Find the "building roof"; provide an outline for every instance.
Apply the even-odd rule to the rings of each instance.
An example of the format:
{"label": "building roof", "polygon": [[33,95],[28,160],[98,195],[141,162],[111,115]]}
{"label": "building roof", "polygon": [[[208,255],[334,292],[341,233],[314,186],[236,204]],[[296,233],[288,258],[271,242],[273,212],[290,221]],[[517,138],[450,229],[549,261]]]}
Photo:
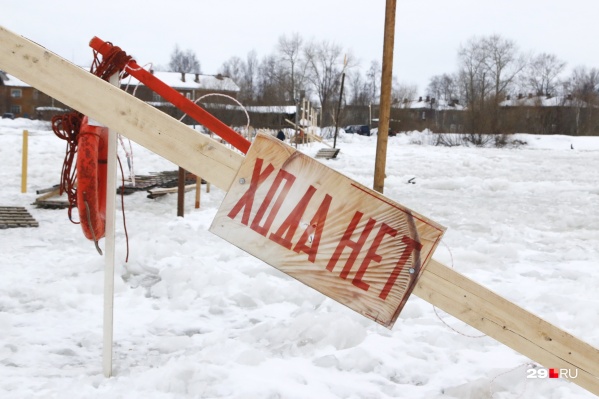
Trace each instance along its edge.
{"label": "building roof", "polygon": [[419,100],[406,100],[402,101],[398,104],[397,108],[406,109],[416,109],[414,110],[423,109],[450,110],[463,110],[464,107],[454,102],[449,102],[445,100],[431,99],[433,100],[432,105],[430,97],[419,97]]}
{"label": "building roof", "polygon": [[587,105],[584,101],[574,98],[571,96],[555,96],[551,97],[543,96],[532,96],[524,96],[506,99],[500,103],[500,107],[586,107]]}
{"label": "building roof", "polygon": [[[214,91],[227,92],[239,92],[240,90],[239,86],[230,78],[222,75],[209,75],[189,73],[184,74],[185,78],[184,82],[182,78],[182,73],[176,72],[154,71],[153,75],[160,80],[169,86],[175,89]],[[133,77],[127,77],[120,83],[132,85],[143,84]]]}
{"label": "building roof", "polygon": [[24,82],[13,76],[8,74],[3,71],[0,71],[0,79],[2,80],[2,84],[5,86],[16,87],[30,87],[30,85]]}
{"label": "building roof", "polygon": [[258,106],[244,106],[243,108],[238,105],[226,104],[218,104],[207,104],[207,107],[214,108],[230,110],[240,111],[244,109],[249,112],[256,113],[269,113],[290,114],[294,114],[296,111],[296,105],[280,105]]}
{"label": "building roof", "polygon": [[[171,72],[155,71],[153,75],[172,88],[177,89],[212,91],[227,92],[239,92],[240,90],[236,83],[231,78],[220,75],[206,75],[189,73],[185,74],[185,82],[182,81],[182,74],[178,72]],[[31,87],[30,85],[9,74],[0,71],[0,78],[5,86],[22,87]],[[133,77],[128,77],[122,80],[121,84],[134,86],[142,83]]]}

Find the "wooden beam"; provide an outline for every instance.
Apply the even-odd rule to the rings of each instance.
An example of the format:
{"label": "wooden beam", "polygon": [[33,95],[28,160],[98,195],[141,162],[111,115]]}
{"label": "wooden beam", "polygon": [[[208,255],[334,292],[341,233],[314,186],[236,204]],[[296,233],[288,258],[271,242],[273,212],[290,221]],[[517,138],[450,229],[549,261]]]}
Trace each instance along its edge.
{"label": "wooden beam", "polygon": [[[105,201],[106,205],[105,212],[105,236],[104,275],[103,338],[103,372],[105,377],[111,377],[113,372],[113,367],[114,305],[115,267],[116,243],[116,198],[118,145],[117,132],[112,129],[108,129],[107,164]],[[120,87],[120,77],[118,73],[114,73],[108,80],[110,84],[116,87]]]}
{"label": "wooden beam", "polygon": [[184,217],[185,189],[185,181],[186,173],[185,169],[180,167],[178,171],[178,175],[177,198],[177,217]]}
{"label": "wooden beam", "polygon": [[21,193],[27,193],[27,185],[28,163],[28,137],[29,135],[28,130],[23,130],[22,135],[22,162],[21,185]]}
{"label": "wooden beam", "polygon": [[106,125],[143,146],[225,190],[227,189],[243,158],[241,154],[196,131],[149,105],[31,41],[0,27],[0,69],[4,70],[70,107]]}
{"label": "wooden beam", "polygon": [[290,124],[297,129],[304,131],[305,134],[310,138],[314,140],[322,143],[332,148],[334,146],[332,146],[321,138],[320,136],[313,134],[310,133],[306,130],[304,130],[293,122],[287,119],[285,119],[286,122]]}
{"label": "wooden beam", "polygon": [[[147,197],[152,199],[160,197],[165,195],[174,193],[178,193],[180,187],[166,187],[164,188],[160,187],[147,190],[148,194]],[[184,193],[194,190],[198,189],[197,183],[192,184],[184,186]]]}
{"label": "wooden beam", "polygon": [[199,209],[200,207],[201,187],[202,181],[201,177],[197,176],[196,177],[196,182],[195,197],[195,201],[194,205],[195,209]]}
{"label": "wooden beam", "polygon": [[[36,44],[5,29],[0,27],[0,68],[64,103],[84,113],[118,131],[147,148],[228,191],[243,159],[242,155],[191,129],[171,117],[116,88]],[[578,371],[578,376],[572,382],[599,396],[599,350],[518,306],[439,262],[432,260],[427,266],[414,291],[416,295],[548,368],[567,368]]]}
{"label": "wooden beam", "polygon": [[599,350],[531,313],[497,294],[433,259],[428,264],[413,293],[491,337],[548,368],[560,368],[572,370],[572,375],[578,370],[577,378],[571,381],[599,396]]}
{"label": "wooden beam", "polygon": [[378,130],[373,189],[383,194],[385,176],[388,139],[388,135],[391,101],[393,58],[394,40],[395,30],[396,6],[396,0],[386,0],[383,51],[382,63],[381,86]]}

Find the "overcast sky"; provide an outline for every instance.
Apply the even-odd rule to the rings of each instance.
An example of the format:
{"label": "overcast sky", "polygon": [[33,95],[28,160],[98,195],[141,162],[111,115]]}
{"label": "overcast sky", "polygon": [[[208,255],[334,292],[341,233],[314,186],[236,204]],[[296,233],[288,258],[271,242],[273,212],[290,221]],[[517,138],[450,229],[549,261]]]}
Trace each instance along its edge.
{"label": "overcast sky", "polygon": [[[29,0],[3,0],[0,9],[0,25],[36,42],[76,64],[88,65],[93,57],[88,42],[94,35],[121,47],[141,64],[167,65],[175,46],[196,52],[204,74],[216,74],[221,65],[232,56],[245,57],[249,51],[255,50],[259,58],[272,53],[280,36],[298,32],[306,40],[329,40],[352,52],[365,70],[373,60],[382,60],[383,31],[385,0],[307,0],[297,1],[275,0],[173,0],[165,1],[143,0],[57,0],[51,1]],[[568,63],[568,70],[579,65],[599,68],[599,0],[397,0],[396,27],[394,54],[394,74],[401,82],[416,84],[422,95],[432,75],[455,72],[457,49],[471,37],[496,34],[515,41],[522,51],[543,52],[554,54]]]}

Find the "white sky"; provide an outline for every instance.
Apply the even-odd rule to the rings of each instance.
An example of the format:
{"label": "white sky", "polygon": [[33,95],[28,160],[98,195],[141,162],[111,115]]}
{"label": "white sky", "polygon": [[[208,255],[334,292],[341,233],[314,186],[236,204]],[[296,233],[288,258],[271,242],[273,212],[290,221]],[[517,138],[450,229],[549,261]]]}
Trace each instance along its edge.
{"label": "white sky", "polygon": [[[361,62],[361,66],[366,69],[372,60],[382,60],[383,30],[385,1],[309,0],[296,1],[274,0],[172,0],[168,1],[138,0],[111,0],[95,1],[69,0],[42,1],[36,0],[2,0],[0,11],[0,25],[40,44],[52,51],[80,65],[90,64],[92,52],[87,43],[94,35],[111,42],[134,56],[140,65],[152,62],[157,65],[167,65],[175,45],[195,52],[201,64],[203,73],[215,74],[224,61],[235,55],[244,58],[250,50],[256,50],[259,59],[273,52],[279,36],[298,32],[306,39],[329,40],[351,51]],[[521,50],[552,53],[568,63],[568,69],[580,65],[599,68],[599,0],[427,0],[397,0],[396,27],[394,58],[394,75],[402,82],[416,84],[422,94],[432,75],[455,72],[457,48],[471,37],[497,33],[516,42]]]}

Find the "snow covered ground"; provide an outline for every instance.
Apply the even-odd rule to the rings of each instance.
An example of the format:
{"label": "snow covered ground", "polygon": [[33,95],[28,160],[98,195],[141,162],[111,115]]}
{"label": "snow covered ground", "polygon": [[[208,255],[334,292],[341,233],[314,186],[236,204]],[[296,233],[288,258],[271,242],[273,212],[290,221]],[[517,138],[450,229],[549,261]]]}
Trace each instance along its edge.
{"label": "snow covered ground", "polygon": [[[591,398],[595,396],[565,379],[526,379],[530,360],[518,353],[412,296],[392,331],[379,326],[234,247],[207,231],[225,192],[221,190],[202,191],[201,210],[193,209],[194,193],[187,193],[184,219],[176,217],[176,194],[152,200],[143,191],[124,197],[131,258],[125,264],[125,243],[122,223],[117,223],[117,264],[115,310],[114,378],[106,379],[102,374],[103,259],[83,236],[79,226],[70,223],[65,210],[38,209],[30,205],[36,198],[35,190],[57,185],[66,144],[54,136],[47,124],[20,119],[0,121],[1,206],[25,206],[36,219],[40,228],[0,229],[0,398],[139,398],[150,399],[183,398],[287,399],[314,398],[549,398],[558,399]],[[414,132],[389,139],[385,195],[448,227],[435,258],[598,348],[599,346],[599,137],[582,137],[518,135],[528,145],[505,149],[430,146],[425,134]],[[323,162],[365,185],[372,186],[376,137],[346,136],[339,138],[340,158]],[[175,170],[175,165],[134,144],[136,174]],[[21,130],[30,130],[28,192],[20,194]],[[304,147],[306,154],[315,155],[318,145]]]}

